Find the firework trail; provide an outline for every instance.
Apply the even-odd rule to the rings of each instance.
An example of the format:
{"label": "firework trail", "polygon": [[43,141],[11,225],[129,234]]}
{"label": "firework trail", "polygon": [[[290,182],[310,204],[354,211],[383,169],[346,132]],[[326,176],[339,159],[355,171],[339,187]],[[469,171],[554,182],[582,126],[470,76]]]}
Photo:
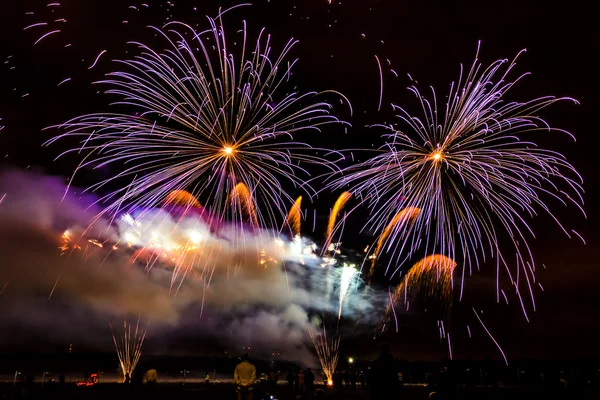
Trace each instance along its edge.
{"label": "firework trail", "polygon": [[389,301],[386,309],[384,321],[387,321],[392,313],[396,322],[396,331],[398,331],[398,325],[394,305],[402,298],[408,311],[410,302],[409,295],[415,299],[421,297],[431,298],[443,306],[448,315],[452,305],[453,285],[453,277],[456,266],[456,262],[448,257],[441,255],[430,255],[415,263],[404,277],[393,293],[390,292]]}
{"label": "firework trail", "polygon": [[[142,346],[145,339],[147,330],[150,322],[148,324],[145,328],[140,326],[140,319],[139,316],[132,333],[132,324],[129,324],[125,319],[123,323],[123,332],[120,334],[115,334],[113,330],[113,339],[120,364],[123,377],[124,381],[126,373],[131,377],[138,363],[142,353]],[[113,329],[112,324],[109,323],[111,330]]]}
{"label": "firework trail", "polygon": [[325,239],[325,244],[323,247],[323,251],[328,251],[332,240],[332,238],[336,224],[338,215],[345,206],[347,202],[351,199],[352,195],[350,192],[343,192],[338,198],[335,203],[331,211],[328,223]]}
{"label": "firework trail", "polygon": [[338,315],[338,322],[341,318],[342,310],[343,303],[346,296],[351,283],[353,279],[357,272],[355,265],[350,265],[344,264],[343,267],[340,282],[339,308]]}
{"label": "firework trail", "polygon": [[302,214],[301,210],[302,196],[299,196],[294,203],[291,208],[286,219],[286,226],[288,226],[293,236],[299,236],[301,232],[301,228]]}
{"label": "firework trail", "polygon": [[[346,168],[341,176],[335,178],[330,186],[334,190],[351,185],[353,194],[359,194],[372,213],[365,227],[381,233],[399,211],[409,206],[422,210],[411,225],[397,224],[388,235],[392,254],[390,263],[398,263],[401,256],[410,256],[418,249],[426,254],[444,254],[453,259],[460,256],[462,269],[460,297],[462,295],[466,270],[470,274],[489,258],[495,259],[497,274],[497,301],[499,296],[500,269],[504,270],[515,287],[526,319],[527,313],[520,287],[526,285],[534,311],[535,307],[532,285],[535,281],[535,263],[527,241],[533,233],[526,219],[535,217],[540,210],[550,216],[569,237],[569,233],[553,214],[549,200],[573,205],[583,212],[582,178],[562,154],[538,147],[535,143],[520,139],[525,134],[532,135],[561,130],[552,128],[536,114],[541,110],[561,100],[573,100],[567,98],[543,97],[524,102],[507,102],[503,98],[522,76],[511,80],[508,74],[514,69],[516,58],[511,62],[500,60],[484,69],[476,59],[466,74],[461,73],[458,82],[451,85],[448,100],[439,105],[434,90],[430,99],[425,98],[415,86],[411,87],[422,107],[421,117],[414,117],[401,107],[394,106],[400,120],[406,127],[405,131],[393,126],[380,126],[390,132],[384,135],[387,140],[379,154],[366,161]],[[515,253],[516,267],[510,267],[506,253],[511,246]],[[501,239],[510,238],[508,243],[501,245]]]}
{"label": "firework trail", "polygon": [[427,296],[437,299],[443,304],[450,306],[452,302],[453,284],[453,276],[457,263],[450,258],[439,254],[428,256],[414,264],[414,265],[405,276],[402,282],[398,287],[393,297],[393,302],[397,302],[403,295],[406,301],[409,291],[415,297],[422,293]]}
{"label": "firework trail", "polygon": [[308,331],[313,342],[322,368],[327,378],[327,385],[333,385],[333,375],[336,369],[338,363],[340,339],[338,335],[330,341],[327,336],[327,332],[324,326],[321,334],[316,333],[311,330]]}
{"label": "firework trail", "polygon": [[165,207],[171,205],[189,208],[201,209],[202,207],[199,201],[190,193],[184,190],[174,190],[167,195],[163,203]]}
{"label": "firework trail", "polygon": [[[78,234],[73,234],[71,230],[65,230],[60,237],[60,244],[58,247],[61,251],[61,256],[65,255],[69,256],[76,250],[84,252],[83,253],[86,259],[95,251],[104,248],[106,243],[105,243],[95,238],[88,238]],[[107,248],[114,250],[118,248],[116,244],[112,244]]]}
{"label": "firework trail", "polygon": [[[49,141],[47,145],[64,138],[80,139],[80,145],[63,153],[59,157],[73,152],[85,154],[74,174],[86,167],[98,168],[109,165],[124,166],[118,173],[89,187],[91,191],[105,189],[110,185],[118,185],[120,189],[107,193],[97,201],[105,207],[100,215],[113,216],[140,208],[148,209],[160,205],[173,190],[187,190],[206,207],[209,214],[222,221],[229,216],[250,215],[251,224],[271,228],[279,226],[293,200],[282,190],[282,182],[287,181],[311,194],[315,191],[306,183],[307,173],[302,163],[319,164],[333,169],[333,164],[309,153],[314,149],[293,139],[294,134],[339,121],[329,113],[331,104],[315,100],[317,93],[283,92],[296,60],[288,61],[288,54],[297,41],[290,40],[279,55],[273,56],[270,37],[262,30],[252,46],[245,25],[236,38],[235,52],[227,37],[221,14],[217,19],[208,18],[210,29],[200,34],[187,25],[174,22],[168,24],[164,30],[153,28],[167,42],[167,49],[161,53],[141,43],[135,43],[141,51],[135,58],[119,62],[125,70],[112,73],[101,83],[109,87],[106,93],[121,96],[120,105],[125,105],[136,113],[130,114],[99,113],[77,117],[57,127],[65,131]],[[228,196],[236,192],[247,200],[228,202]],[[250,211],[249,198],[261,204]],[[251,195],[241,193],[244,186]]]}
{"label": "firework trail", "polygon": [[367,284],[370,284],[370,282],[374,273],[376,262],[386,241],[393,230],[400,224],[400,229],[406,229],[402,226],[408,223],[414,223],[420,212],[419,208],[411,207],[407,207],[397,213],[383,231],[378,240],[376,249],[371,257],[372,261],[368,277]]}
{"label": "firework trail", "polygon": [[[504,360],[506,365],[508,365],[508,361],[506,356],[504,352],[499,344],[485,325],[475,309],[473,307],[472,310],[480,323],[488,335],[492,340],[500,352]],[[469,337],[470,335],[470,328],[469,330]]]}
{"label": "firework trail", "polygon": [[242,222],[244,220],[243,216],[245,215],[253,228],[258,228],[259,226],[255,203],[251,193],[247,186],[240,181],[233,189],[229,196],[230,210],[233,210],[239,214],[232,216],[234,220],[238,219]]}
{"label": "firework trail", "polygon": [[33,32],[32,34],[37,35],[33,45],[36,45],[48,37],[61,33],[68,21],[63,17],[59,17],[59,14],[65,11],[59,2],[51,2],[46,4],[44,8],[39,8],[36,12],[30,11],[26,12],[26,17],[29,21],[28,25],[23,28],[23,31]]}

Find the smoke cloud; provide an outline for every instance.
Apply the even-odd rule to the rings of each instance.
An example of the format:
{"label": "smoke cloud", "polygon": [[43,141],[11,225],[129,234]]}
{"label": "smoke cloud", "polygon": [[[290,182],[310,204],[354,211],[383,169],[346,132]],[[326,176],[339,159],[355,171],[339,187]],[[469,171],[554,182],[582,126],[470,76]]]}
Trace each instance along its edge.
{"label": "smoke cloud", "polygon": [[[139,317],[152,321],[148,335],[154,343],[176,331],[207,338],[228,348],[238,348],[240,344],[251,345],[258,355],[280,350],[283,358],[315,366],[308,330],[315,329],[315,321],[324,317],[332,324],[336,320],[339,303],[339,285],[342,268],[321,268],[323,260],[310,251],[310,243],[303,239],[287,240],[276,239],[271,232],[252,232],[236,226],[210,226],[200,215],[176,216],[164,210],[145,210],[115,220],[99,219],[90,225],[100,210],[94,206],[92,197],[79,195],[73,188],[65,197],[65,184],[55,178],[18,171],[0,173],[0,253],[3,261],[0,270],[0,305],[2,325],[8,328],[0,331],[0,340],[8,345],[14,342],[11,331],[37,332],[32,339],[51,342],[64,340],[85,342],[91,346],[111,348],[108,321]],[[368,300],[358,288],[359,278],[353,280],[344,304],[344,316],[367,318],[385,297],[370,293]],[[193,246],[193,251],[181,251],[182,246]]]}

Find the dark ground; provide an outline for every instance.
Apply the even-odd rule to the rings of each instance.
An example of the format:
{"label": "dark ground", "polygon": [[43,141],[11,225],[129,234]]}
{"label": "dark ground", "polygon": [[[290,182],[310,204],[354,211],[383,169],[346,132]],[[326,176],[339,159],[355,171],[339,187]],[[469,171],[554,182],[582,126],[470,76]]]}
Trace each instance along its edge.
{"label": "dark ground", "polygon": [[[23,386],[13,389],[12,384],[0,384],[0,394],[3,399],[51,399],[55,398],[66,399],[107,399],[112,400],[129,399],[142,399],[146,400],[159,399],[194,399],[221,400],[236,399],[235,389],[233,385],[227,384],[212,385],[208,389],[202,384],[164,384],[158,383],[152,390],[146,386],[138,389],[116,384],[99,384],[92,387],[78,388],[73,385],[68,385],[61,389],[57,384],[43,387],[37,384],[26,392]],[[600,399],[600,396],[589,393],[583,396],[572,397],[567,394],[555,391],[547,392],[538,387],[529,386],[494,389],[490,387],[458,388],[455,399],[508,399],[512,400],[527,399],[570,399],[574,398],[595,399]],[[337,391],[328,387],[325,391],[325,399],[332,399],[369,400],[370,396],[364,391],[360,389],[344,389]],[[427,399],[430,390],[424,386],[408,385],[403,388],[403,392],[388,398],[410,400]],[[291,391],[284,385],[279,385],[277,394],[275,398],[283,400],[296,399],[297,393]]]}

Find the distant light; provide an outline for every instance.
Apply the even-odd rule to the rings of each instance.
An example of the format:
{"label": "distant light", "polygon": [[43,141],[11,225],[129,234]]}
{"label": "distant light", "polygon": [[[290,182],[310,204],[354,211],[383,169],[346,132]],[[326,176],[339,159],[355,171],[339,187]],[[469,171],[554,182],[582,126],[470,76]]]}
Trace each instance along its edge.
{"label": "distant light", "polygon": [[350,357],[348,360],[348,361],[351,365],[352,363],[353,365],[354,359]]}

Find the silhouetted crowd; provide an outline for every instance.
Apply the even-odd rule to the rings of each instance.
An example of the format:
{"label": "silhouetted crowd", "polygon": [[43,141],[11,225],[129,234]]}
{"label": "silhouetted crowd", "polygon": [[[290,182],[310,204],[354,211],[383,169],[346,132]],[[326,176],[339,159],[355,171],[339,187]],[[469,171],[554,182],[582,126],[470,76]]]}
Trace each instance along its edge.
{"label": "silhouetted crowd", "polygon": [[[375,400],[411,398],[438,399],[480,398],[502,392],[501,398],[511,398],[507,393],[529,394],[529,398],[560,399],[585,399],[600,395],[600,368],[594,363],[576,363],[540,362],[523,360],[511,362],[508,367],[504,363],[489,360],[475,361],[471,359],[451,361],[444,359],[439,363],[412,363],[394,358],[389,345],[383,345],[379,356],[369,364],[364,363],[355,368],[351,362],[334,371],[330,381],[320,370],[316,372],[308,368],[287,371],[284,375],[273,365],[258,364],[262,372],[258,374],[247,353],[243,355],[233,374],[238,400],[268,400],[309,399],[359,397]],[[25,398],[38,398],[32,394],[56,395],[67,394],[66,387],[93,386],[99,382],[101,373],[84,373],[85,379],[66,384],[64,372],[57,377],[51,378],[44,372],[41,382],[30,373],[16,371],[13,383],[5,383],[0,398],[8,399]],[[154,387],[157,382],[157,371],[153,369],[138,368],[131,374],[125,373],[123,382],[130,394],[140,394],[146,398],[156,391]],[[210,389],[212,376],[207,371],[204,375],[205,389]],[[421,385],[405,389],[405,383],[417,383]],[[355,396],[350,393],[357,390]]]}

